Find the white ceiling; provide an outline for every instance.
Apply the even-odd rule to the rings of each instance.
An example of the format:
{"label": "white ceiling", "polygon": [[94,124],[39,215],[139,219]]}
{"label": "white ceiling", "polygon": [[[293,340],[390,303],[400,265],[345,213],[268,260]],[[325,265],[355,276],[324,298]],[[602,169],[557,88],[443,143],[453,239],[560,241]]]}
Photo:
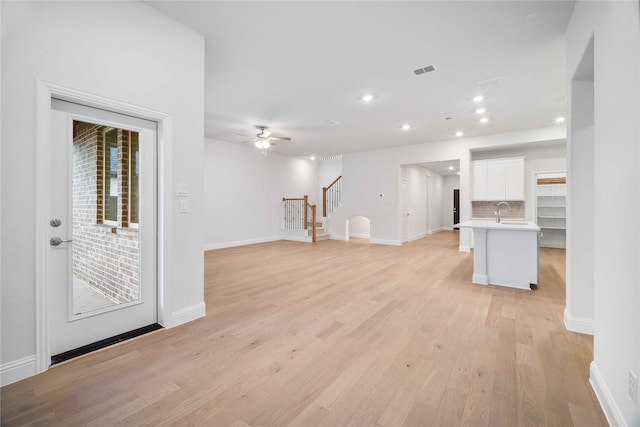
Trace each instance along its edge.
{"label": "white ceiling", "polygon": [[[564,35],[574,2],[552,1],[443,1],[269,2],[159,1],[148,4],[206,37],[205,136],[234,143],[249,139],[235,134],[255,135],[254,125],[266,125],[277,135],[292,137],[292,142],[278,142],[277,151],[292,156],[333,155],[357,151],[451,139],[458,129],[468,137],[555,125],[554,118],[566,114]],[[472,96],[484,94],[489,124],[479,124]],[[437,70],[416,77],[412,70],[432,64]],[[477,82],[501,76],[501,83],[478,88]],[[368,105],[359,98],[367,92],[376,98]],[[400,126],[409,122],[414,128],[404,132]]]}
{"label": "white ceiling", "polygon": [[460,163],[459,159],[454,160],[434,162],[422,163],[419,165],[440,175],[445,176],[457,175],[460,169]]}

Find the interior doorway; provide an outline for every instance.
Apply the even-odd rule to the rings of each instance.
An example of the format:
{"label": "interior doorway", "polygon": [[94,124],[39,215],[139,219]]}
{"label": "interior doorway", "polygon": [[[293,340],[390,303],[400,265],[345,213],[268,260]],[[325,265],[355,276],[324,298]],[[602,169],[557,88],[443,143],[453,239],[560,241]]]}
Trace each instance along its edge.
{"label": "interior doorway", "polygon": [[460,222],[460,190],[458,189],[454,189],[453,192],[453,218],[454,230],[458,230],[459,228],[454,226],[457,224]]}
{"label": "interior doorway", "polygon": [[406,179],[400,179],[400,231],[401,243],[408,242],[409,238],[409,181]]}

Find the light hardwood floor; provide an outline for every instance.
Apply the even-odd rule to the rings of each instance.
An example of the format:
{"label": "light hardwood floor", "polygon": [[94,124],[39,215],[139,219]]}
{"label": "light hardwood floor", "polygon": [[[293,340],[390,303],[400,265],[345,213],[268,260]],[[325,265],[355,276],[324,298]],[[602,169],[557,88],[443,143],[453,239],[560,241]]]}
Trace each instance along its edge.
{"label": "light hardwood floor", "polygon": [[207,252],[205,256],[205,282],[206,318],[169,330],[161,330],[55,367],[47,372],[2,389],[2,424],[7,425],[109,425],[306,426],[426,426],[607,425],[588,380],[593,340],[588,336],[569,332],[563,327],[565,255],[563,250],[541,250],[541,278],[538,290],[526,291],[471,284],[472,255],[457,252],[457,232],[442,232],[399,247],[364,244],[360,239],[349,242],[327,241],[310,244],[283,241]]}

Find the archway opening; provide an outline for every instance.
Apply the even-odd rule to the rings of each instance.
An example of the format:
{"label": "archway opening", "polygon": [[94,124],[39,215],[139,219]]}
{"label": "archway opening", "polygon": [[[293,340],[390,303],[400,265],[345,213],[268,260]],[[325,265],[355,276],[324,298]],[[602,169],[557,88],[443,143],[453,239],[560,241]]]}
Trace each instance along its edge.
{"label": "archway opening", "polygon": [[351,240],[355,242],[369,243],[370,237],[371,222],[369,218],[362,216],[354,216],[346,219],[346,236],[347,240]]}

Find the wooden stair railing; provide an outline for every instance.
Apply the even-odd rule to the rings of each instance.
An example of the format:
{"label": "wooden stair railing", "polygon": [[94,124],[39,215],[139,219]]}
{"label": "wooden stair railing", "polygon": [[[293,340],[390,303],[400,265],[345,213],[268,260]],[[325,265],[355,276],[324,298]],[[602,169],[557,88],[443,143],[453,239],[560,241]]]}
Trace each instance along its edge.
{"label": "wooden stair railing", "polygon": [[307,204],[308,212],[310,209],[311,227],[312,230],[311,235],[312,239],[312,243],[316,243],[316,230],[317,226],[316,221],[316,205],[311,205]]}
{"label": "wooden stair railing", "polygon": [[323,187],[323,217],[327,217],[327,212],[333,212],[335,208],[341,204],[342,200],[342,176],[338,176],[328,187]]}
{"label": "wooden stair railing", "polygon": [[282,199],[285,205],[283,228],[285,229],[298,230],[308,230],[310,225],[312,226],[311,237],[312,235],[312,242],[316,242],[316,205],[309,204],[307,194],[301,198],[284,198]]}

